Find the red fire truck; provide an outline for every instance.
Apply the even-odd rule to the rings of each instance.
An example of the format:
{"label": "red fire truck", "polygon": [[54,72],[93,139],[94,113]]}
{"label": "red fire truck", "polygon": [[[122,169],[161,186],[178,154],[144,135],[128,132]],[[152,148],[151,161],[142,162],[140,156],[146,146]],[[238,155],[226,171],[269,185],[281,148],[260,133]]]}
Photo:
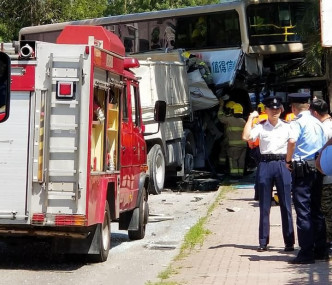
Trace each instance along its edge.
{"label": "red fire truck", "polygon": [[[0,237],[4,240],[8,237],[46,237],[53,241],[54,249],[58,252],[85,254],[97,261],[103,261],[107,259],[110,247],[110,231],[111,221],[119,221],[119,229],[128,230],[128,237],[133,240],[144,238],[148,216],[148,195],[147,152],[142,121],[138,81],[130,69],[138,66],[138,60],[126,58],[124,46],[117,36],[101,27],[91,26],[67,26],[54,43],[23,41],[9,53],[11,61],[10,116],[8,101],[2,116],[6,119],[0,126]],[[155,119],[160,122],[164,120],[166,104],[160,101],[156,102]]]}

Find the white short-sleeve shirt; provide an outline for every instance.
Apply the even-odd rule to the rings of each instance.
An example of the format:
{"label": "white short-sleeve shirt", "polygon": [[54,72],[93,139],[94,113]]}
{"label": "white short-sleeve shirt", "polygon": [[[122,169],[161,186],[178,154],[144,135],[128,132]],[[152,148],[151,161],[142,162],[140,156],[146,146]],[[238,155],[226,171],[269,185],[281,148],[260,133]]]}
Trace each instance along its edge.
{"label": "white short-sleeve shirt", "polygon": [[288,140],[290,136],[290,124],[283,121],[279,119],[275,127],[267,120],[263,122],[256,125],[251,129],[249,139],[255,141],[258,137],[260,142],[259,145],[261,154],[287,154],[287,146]]}

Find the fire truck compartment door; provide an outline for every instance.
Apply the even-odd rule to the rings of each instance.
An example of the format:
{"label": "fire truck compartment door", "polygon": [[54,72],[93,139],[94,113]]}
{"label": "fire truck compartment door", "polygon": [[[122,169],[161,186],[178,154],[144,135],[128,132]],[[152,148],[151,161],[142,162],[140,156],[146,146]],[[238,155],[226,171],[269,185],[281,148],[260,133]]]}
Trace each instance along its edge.
{"label": "fire truck compartment door", "polygon": [[12,219],[18,221],[26,218],[26,203],[28,159],[28,147],[29,117],[29,110],[30,92],[12,92],[11,96],[10,113],[8,120],[0,124],[0,209],[0,224],[3,219]]}

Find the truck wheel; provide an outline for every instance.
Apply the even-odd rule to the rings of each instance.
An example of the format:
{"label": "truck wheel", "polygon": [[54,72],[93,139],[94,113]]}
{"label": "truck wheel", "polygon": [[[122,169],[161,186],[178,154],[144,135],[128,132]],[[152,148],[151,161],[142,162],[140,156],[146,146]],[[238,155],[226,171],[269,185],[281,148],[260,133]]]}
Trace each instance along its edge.
{"label": "truck wheel", "polygon": [[96,233],[98,237],[97,241],[96,241],[99,252],[98,254],[92,254],[89,258],[91,261],[96,262],[103,262],[107,260],[110,248],[111,240],[111,223],[109,205],[107,201],[106,202],[104,214],[104,219],[102,224],[98,224],[96,228]]}
{"label": "truck wheel", "polygon": [[140,202],[139,207],[139,223],[138,230],[128,230],[128,236],[130,240],[136,240],[143,239],[145,235],[146,225],[148,221],[149,211],[149,209],[147,199],[147,193],[145,188],[143,188],[143,193],[142,193]]}
{"label": "truck wheel", "polygon": [[162,189],[163,190],[165,178],[165,159],[160,145],[156,144],[150,150],[148,154],[148,164],[150,177],[148,191],[149,189],[149,193],[156,195],[161,193]]}

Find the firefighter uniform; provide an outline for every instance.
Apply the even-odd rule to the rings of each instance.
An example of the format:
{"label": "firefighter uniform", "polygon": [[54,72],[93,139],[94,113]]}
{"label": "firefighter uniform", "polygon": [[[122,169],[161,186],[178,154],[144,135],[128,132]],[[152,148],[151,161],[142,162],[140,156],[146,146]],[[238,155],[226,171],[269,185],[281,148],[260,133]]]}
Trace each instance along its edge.
{"label": "firefighter uniform", "polygon": [[[260,142],[259,146],[261,154],[261,158],[256,175],[257,177],[256,182],[258,187],[259,195],[260,218],[259,223],[259,244],[258,251],[265,251],[269,242],[270,225],[271,189],[275,183],[278,192],[282,222],[282,230],[285,247],[285,251],[289,251],[294,250],[294,231],[292,219],[291,204],[291,175],[285,164],[285,160],[287,149],[287,143],[290,133],[290,128],[289,124],[279,119],[282,106],[280,97],[270,97],[263,100],[271,117],[267,120],[255,125],[253,129],[245,128],[243,138],[253,141],[259,138]],[[247,124],[251,124],[250,120],[256,115],[253,112],[249,117]],[[274,110],[279,110],[278,118],[275,118]]]}
{"label": "firefighter uniform", "polygon": [[291,129],[291,135],[288,144],[288,150],[286,159],[286,163],[292,171],[292,186],[293,202],[297,217],[296,219],[297,227],[298,239],[300,250],[296,258],[289,262],[293,264],[301,264],[314,263],[316,259],[320,259],[324,258],[327,252],[326,241],[326,229],[324,217],[321,211],[321,199],[322,177],[316,170],[315,165],[315,155],[320,151],[326,140],[323,127],[319,120],[311,115],[309,109],[309,105],[310,95],[303,93],[294,93],[288,95],[292,106],[292,110],[295,114],[297,118],[290,123]]}
{"label": "firefighter uniform", "polygon": [[236,103],[232,106],[233,114],[226,115],[223,110],[223,103],[221,102],[220,108],[218,113],[218,117],[221,123],[225,125],[225,136],[227,140],[228,147],[226,152],[228,157],[229,162],[230,174],[231,176],[240,177],[244,175],[245,163],[247,144],[242,139],[242,133],[245,121],[242,117],[243,109],[240,104]]}
{"label": "firefighter uniform", "polygon": [[[226,167],[227,163],[227,150],[229,145],[228,144],[228,139],[226,135],[225,134],[223,138],[221,141],[219,155],[219,165]],[[223,100],[219,100],[221,101],[220,108],[218,114],[218,116],[231,116],[233,111],[232,110],[233,105],[236,104],[234,101],[229,101],[225,104],[225,108],[223,108]],[[224,133],[226,130],[226,125],[224,128]]]}

